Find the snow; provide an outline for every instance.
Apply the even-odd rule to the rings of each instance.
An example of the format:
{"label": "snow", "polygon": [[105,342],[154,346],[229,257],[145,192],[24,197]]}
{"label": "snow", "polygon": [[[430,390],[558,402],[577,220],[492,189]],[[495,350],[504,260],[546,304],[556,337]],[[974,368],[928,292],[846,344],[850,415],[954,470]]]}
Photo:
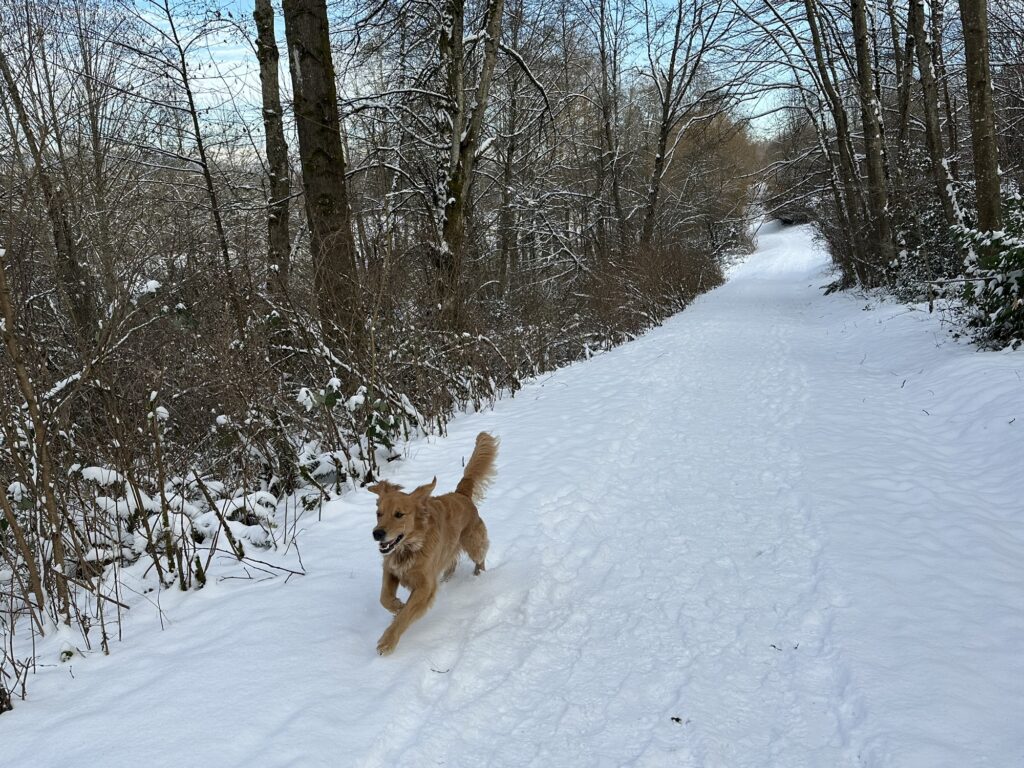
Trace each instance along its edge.
{"label": "snow", "polygon": [[4,765],[177,766],[182,760],[220,766],[824,766],[1012,766],[1024,761],[1024,536],[1020,447],[1024,422],[1024,354],[984,353],[951,338],[936,317],[913,308],[824,292],[826,259],[805,228],[764,227],[756,255],[731,269],[728,283],[638,340],[541,379],[489,411],[456,419],[445,439],[411,443],[409,460],[388,465],[389,479],[412,486],[437,475],[440,489],[453,489],[480,429],[500,435],[499,475],[481,509],[493,539],[486,572],[476,579],[465,563],[391,657],[377,658],[374,644],[391,617],[377,604],[380,565],[371,537],[375,498],[363,490],[333,500],[299,537],[306,577],[212,583],[196,593],[161,592],[162,633],[152,610],[136,603],[112,655],[78,656],[30,680],[30,699],[2,717]]}
{"label": "snow", "polygon": [[91,481],[102,487],[107,487],[120,486],[125,483],[125,479],[118,471],[107,468],[94,466],[81,468],[76,466],[72,471],[77,471],[86,480]]}
{"label": "snow", "polygon": [[296,399],[297,402],[304,407],[307,412],[312,410],[316,403],[312,393],[307,387],[301,387],[298,392]]}
{"label": "snow", "polygon": [[81,373],[76,373],[58,382],[48,391],[43,395],[43,399],[47,401],[52,399],[62,392],[66,388],[71,384],[75,383],[81,379]]}
{"label": "snow", "polygon": [[354,395],[347,400],[345,404],[346,409],[350,412],[354,412],[360,409],[365,404],[367,390],[365,386],[360,386]]}
{"label": "snow", "polygon": [[14,481],[7,488],[7,494],[10,500],[16,503],[22,502],[22,500],[30,497],[29,490],[26,485],[18,481]]}

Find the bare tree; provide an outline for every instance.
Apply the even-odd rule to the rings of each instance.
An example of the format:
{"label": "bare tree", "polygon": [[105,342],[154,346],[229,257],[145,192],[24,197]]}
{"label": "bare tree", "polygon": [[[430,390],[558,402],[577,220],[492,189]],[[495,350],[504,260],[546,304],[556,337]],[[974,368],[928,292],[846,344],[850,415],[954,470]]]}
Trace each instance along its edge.
{"label": "bare tree", "polygon": [[[641,246],[649,246],[653,237],[662,179],[672,159],[668,140],[673,137],[679,138],[685,130],[684,122],[705,119],[720,110],[723,101],[715,96],[724,83],[713,81],[708,61],[733,31],[737,17],[731,13],[726,0],[678,0],[669,12],[663,16],[657,13],[649,1],[645,0],[643,14],[645,29],[648,68],[646,73],[650,78],[658,110],[654,154],[640,236]],[[663,41],[663,30],[671,30]]]}
{"label": "bare tree", "polygon": [[[88,353],[98,323],[97,290],[85,263],[85,259],[80,246],[82,240],[72,214],[68,209],[67,194],[59,179],[55,179],[45,153],[45,148],[23,96],[23,85],[18,81],[0,39],[0,74],[15,115],[42,191],[52,232],[54,249],[54,271],[58,279],[58,287],[67,305],[74,332],[83,355]],[[37,40],[46,39],[34,33],[34,21],[29,10],[26,14],[29,50],[25,58],[27,68],[34,68],[36,60],[45,61],[46,52],[30,50]],[[47,111],[52,119],[57,117],[50,103]]]}
{"label": "bare tree", "polygon": [[909,21],[916,45],[922,90],[922,104],[927,148],[937,195],[940,201],[947,224],[954,224],[962,217],[958,215],[953,189],[953,180],[944,152],[939,113],[938,87],[934,63],[933,43],[925,25],[925,8],[932,8],[932,0],[914,0],[910,6]]}
{"label": "bare tree", "polygon": [[806,19],[810,34],[818,76],[818,85],[825,95],[830,109],[836,134],[836,148],[838,156],[838,174],[843,195],[842,215],[848,222],[849,232],[854,240],[854,267],[863,282],[868,278],[864,270],[868,262],[864,248],[860,246],[863,222],[866,216],[864,200],[859,188],[854,150],[846,105],[839,91],[839,83],[833,67],[829,65],[824,40],[818,25],[818,6],[816,0],[804,0]]}
{"label": "bare tree", "polygon": [[280,299],[288,294],[290,258],[289,213],[290,179],[287,143],[285,137],[283,115],[278,77],[279,56],[274,27],[274,11],[270,0],[255,0],[253,16],[257,27],[256,53],[260,71],[263,119],[269,188],[268,213],[268,290]]}
{"label": "bare tree", "polygon": [[286,0],[283,5],[306,211],[309,227],[317,305],[321,320],[328,327],[336,327],[346,334],[349,343],[358,343],[361,336],[359,312],[359,282],[346,175],[346,162],[342,145],[335,74],[330,44],[326,4],[324,0]]}
{"label": "bare tree", "polygon": [[861,112],[863,125],[868,183],[867,197],[871,220],[873,253],[871,253],[872,281],[879,281],[882,270],[892,262],[895,253],[890,224],[888,204],[888,185],[886,176],[884,152],[885,153],[881,104],[875,89],[875,82],[868,36],[866,5],[864,0],[852,0],[851,4]]}
{"label": "bare tree", "polygon": [[967,81],[967,92],[970,117],[979,228],[986,231],[1000,230],[1002,220],[998,158],[988,37],[987,0],[959,0],[960,12],[963,25]]}
{"label": "bare tree", "polygon": [[152,50],[145,53],[151,58],[159,60],[164,73],[173,83],[183,101],[180,111],[187,121],[191,139],[194,143],[196,155],[191,161],[200,170],[209,204],[209,213],[213,222],[225,289],[224,300],[230,306],[238,335],[244,335],[246,326],[245,311],[237,284],[220,192],[214,178],[213,163],[202,124],[192,68],[189,59],[189,51],[201,40],[210,35],[217,24],[201,24],[197,28],[184,31],[179,28],[179,11],[172,4],[172,0],[146,0],[145,7],[153,14],[145,13],[139,8],[133,8],[136,18],[148,27],[153,35]]}
{"label": "bare tree", "polygon": [[[500,42],[504,0],[486,0],[480,29],[473,35],[483,46],[478,72],[467,73],[467,59],[464,36],[465,22],[465,0],[446,0],[439,40],[439,53],[446,86],[444,105],[445,121],[444,132],[449,132],[450,150],[443,177],[438,185],[445,193],[441,202],[441,234],[438,261],[440,298],[445,327],[458,328],[462,322],[464,295],[462,277],[467,221],[470,205],[474,167],[480,147],[485,114],[487,110]],[[475,81],[472,92],[467,93],[467,74]]]}

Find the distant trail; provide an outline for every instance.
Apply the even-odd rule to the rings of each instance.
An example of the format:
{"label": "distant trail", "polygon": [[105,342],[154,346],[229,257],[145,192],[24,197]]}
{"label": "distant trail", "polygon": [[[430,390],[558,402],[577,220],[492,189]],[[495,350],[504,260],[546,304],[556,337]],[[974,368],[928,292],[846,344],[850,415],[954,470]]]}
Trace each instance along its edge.
{"label": "distant trail", "polygon": [[[720,288],[638,341],[541,379],[489,412],[457,419],[445,440],[419,442],[391,479],[412,485],[438,475],[440,492],[453,488],[478,430],[501,437],[497,479],[481,509],[492,539],[488,572],[476,579],[465,564],[389,659],[374,656],[375,641],[390,617],[377,604],[379,564],[371,538],[373,500],[364,492],[333,503],[302,538],[306,578],[243,589],[220,586],[172,608],[173,628],[132,638],[110,659],[91,659],[74,677],[41,676],[38,710],[27,704],[0,719],[0,738],[14,765],[178,766],[178,753],[220,766],[622,766],[781,767],[1018,765],[1024,763],[1024,652],[1021,608],[1024,531],[1010,507],[1024,497],[1022,473],[984,456],[1021,443],[1007,422],[1023,400],[1013,382],[1024,362],[934,346],[935,321],[892,306],[868,312],[851,296],[821,296],[826,259],[805,228],[762,231],[759,250]],[[971,400],[954,399],[987,380],[988,410],[959,423]]]}

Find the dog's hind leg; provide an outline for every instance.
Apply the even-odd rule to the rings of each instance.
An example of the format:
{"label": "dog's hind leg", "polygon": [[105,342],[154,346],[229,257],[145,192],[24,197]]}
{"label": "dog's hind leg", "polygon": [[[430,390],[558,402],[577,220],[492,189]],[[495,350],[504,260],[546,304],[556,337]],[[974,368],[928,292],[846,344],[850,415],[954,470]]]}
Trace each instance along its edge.
{"label": "dog's hind leg", "polygon": [[458,563],[458,555],[456,555],[451,561],[443,573],[441,580],[443,582],[447,582],[451,578],[455,571],[457,567]]}
{"label": "dog's hind leg", "polygon": [[489,545],[487,530],[482,520],[479,517],[469,525],[463,530],[460,539],[460,543],[463,549],[475,564],[474,575],[478,575],[486,569],[485,560]]}

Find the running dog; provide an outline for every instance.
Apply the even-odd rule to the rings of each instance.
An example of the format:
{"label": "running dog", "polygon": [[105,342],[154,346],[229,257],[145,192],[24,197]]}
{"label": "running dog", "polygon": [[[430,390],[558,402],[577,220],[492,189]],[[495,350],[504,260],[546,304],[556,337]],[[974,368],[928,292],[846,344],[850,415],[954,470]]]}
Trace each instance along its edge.
{"label": "running dog", "polygon": [[[377,522],[372,534],[383,557],[383,576],[380,601],[384,608],[396,615],[379,640],[376,649],[381,656],[391,654],[409,625],[424,615],[433,603],[440,579],[446,582],[454,572],[461,552],[465,552],[475,564],[474,576],[485,570],[485,559],[489,545],[487,530],[476,509],[494,476],[498,441],[486,432],[478,434],[474,451],[454,492],[432,497],[437,478],[407,494],[400,486],[383,480],[367,489],[377,495]],[[396,595],[399,584],[411,592],[404,604]]]}

